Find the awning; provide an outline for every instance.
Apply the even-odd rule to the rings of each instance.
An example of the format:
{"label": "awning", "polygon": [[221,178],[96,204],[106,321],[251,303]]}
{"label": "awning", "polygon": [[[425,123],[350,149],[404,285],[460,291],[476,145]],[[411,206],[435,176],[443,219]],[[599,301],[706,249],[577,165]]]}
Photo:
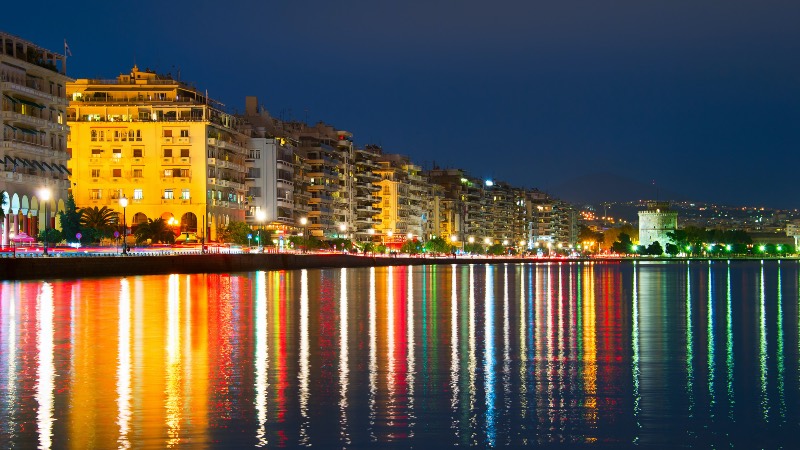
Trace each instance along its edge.
{"label": "awning", "polygon": [[30,168],[34,168],[34,167],[30,161],[26,159],[22,158],[18,158],[18,159],[22,164],[24,166]]}
{"label": "awning", "polygon": [[40,109],[44,109],[47,107],[46,106],[33,102],[21,99],[13,99],[20,103],[33,107]]}
{"label": "awning", "polygon": [[59,165],[59,166],[65,174],[66,173],[71,176],[71,171],[68,170],[66,166],[62,165]]}
{"label": "awning", "polygon": [[31,160],[30,163],[41,171],[43,172],[46,170],[42,166],[40,162],[35,160]]}
{"label": "awning", "polygon": [[29,129],[21,127],[17,127],[17,131],[18,130],[24,133],[34,135],[38,135],[39,133],[39,131]]}
{"label": "awning", "polygon": [[61,174],[65,173],[58,165],[54,164],[52,164],[52,168],[54,172],[61,173]]}
{"label": "awning", "polygon": [[9,100],[15,103],[19,102],[18,101],[18,100],[14,98],[4,94],[4,98],[5,97]]}
{"label": "awning", "polygon": [[41,165],[48,170],[52,172],[56,172],[55,171],[48,163],[44,162],[40,162]]}

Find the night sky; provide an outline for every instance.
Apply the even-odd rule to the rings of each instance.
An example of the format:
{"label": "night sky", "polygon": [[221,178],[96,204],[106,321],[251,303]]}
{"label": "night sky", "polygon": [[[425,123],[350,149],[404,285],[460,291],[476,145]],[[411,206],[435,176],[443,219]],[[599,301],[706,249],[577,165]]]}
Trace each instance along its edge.
{"label": "night sky", "polygon": [[514,185],[552,190],[572,179],[599,173],[617,174],[701,201],[792,208],[800,207],[797,177],[800,146],[800,1],[443,1],[388,2],[355,0],[329,1],[144,1],[128,2],[77,2],[32,15],[30,3],[14,2],[3,6],[0,29],[61,53],[65,37],[72,52],[68,65],[69,76],[112,78],[134,65],[176,75],[224,103],[230,112],[242,112],[246,95],[255,95],[274,117],[315,122],[321,120],[352,132],[357,144],[379,143],[388,152],[406,154],[421,165],[464,168],[476,176],[508,181]]}

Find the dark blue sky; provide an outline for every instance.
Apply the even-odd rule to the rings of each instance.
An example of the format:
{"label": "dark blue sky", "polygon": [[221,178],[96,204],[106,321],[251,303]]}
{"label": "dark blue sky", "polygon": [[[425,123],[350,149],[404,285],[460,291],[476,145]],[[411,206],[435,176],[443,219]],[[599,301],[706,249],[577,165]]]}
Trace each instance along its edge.
{"label": "dark blue sky", "polygon": [[4,5],[0,28],[60,52],[66,36],[73,54],[68,66],[70,77],[110,77],[129,70],[135,60],[139,66],[177,74],[226,104],[232,112],[243,109],[245,95],[255,95],[274,116],[312,121],[322,120],[354,133],[357,144],[381,143],[386,151],[406,154],[422,164],[464,168],[477,176],[502,179],[517,185],[550,190],[573,178],[597,172],[614,172],[702,201],[799,208],[800,196],[796,174],[800,168],[800,1],[495,1],[444,1],[386,2],[354,0],[330,1],[141,1],[133,2],[76,2],[45,14],[29,14],[29,4]]}

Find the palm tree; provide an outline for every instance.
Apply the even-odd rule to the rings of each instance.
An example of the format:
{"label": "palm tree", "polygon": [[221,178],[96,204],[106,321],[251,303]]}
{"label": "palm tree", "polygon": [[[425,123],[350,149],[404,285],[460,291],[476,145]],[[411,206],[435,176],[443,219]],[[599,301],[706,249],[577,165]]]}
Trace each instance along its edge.
{"label": "palm tree", "polygon": [[143,223],[138,226],[134,232],[137,243],[142,243],[150,240],[154,243],[166,243],[170,244],[174,243],[175,235],[173,231],[161,217],[155,220],[149,219],[147,223]]}
{"label": "palm tree", "polygon": [[105,206],[101,208],[95,206],[80,209],[81,218],[80,222],[82,227],[88,231],[91,229],[94,235],[92,240],[97,241],[104,237],[110,237],[115,229],[119,221],[119,213]]}

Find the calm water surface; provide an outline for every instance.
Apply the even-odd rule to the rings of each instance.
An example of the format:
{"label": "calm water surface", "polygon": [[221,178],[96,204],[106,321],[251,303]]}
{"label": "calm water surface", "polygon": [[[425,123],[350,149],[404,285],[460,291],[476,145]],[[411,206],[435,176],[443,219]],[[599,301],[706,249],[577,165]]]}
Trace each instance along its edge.
{"label": "calm water surface", "polygon": [[800,278],[797,262],[722,262],[682,263],[507,265],[473,265],[313,270],[212,275],[177,275],[59,281],[3,282],[0,286],[0,447],[41,448],[289,447],[310,446],[321,448],[492,446],[582,446],[791,447],[800,429],[800,395],[798,293]]}

